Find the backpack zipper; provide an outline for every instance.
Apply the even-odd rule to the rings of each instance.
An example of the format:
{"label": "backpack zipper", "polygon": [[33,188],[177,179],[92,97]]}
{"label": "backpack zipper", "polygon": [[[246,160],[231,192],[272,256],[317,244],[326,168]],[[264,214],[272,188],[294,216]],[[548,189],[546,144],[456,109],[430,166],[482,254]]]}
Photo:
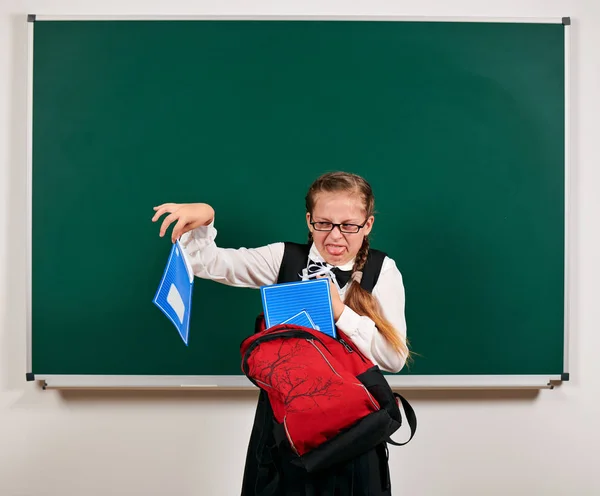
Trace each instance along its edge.
{"label": "backpack zipper", "polygon": [[350,346],[344,339],[340,337],[339,339],[338,339],[340,343],[344,346],[349,353],[353,353],[354,351]]}
{"label": "backpack zipper", "polygon": [[284,416],[283,422],[284,430],[285,430],[286,436],[291,447],[297,456],[300,456],[298,451],[295,446],[288,429],[286,420],[287,416]]}
{"label": "backpack zipper", "polygon": [[312,345],[319,353],[326,362],[330,367],[331,369],[337,376],[341,378],[341,376],[335,369],[324,354],[323,353],[314,342],[314,340],[312,339],[307,339],[308,342],[312,344]]}
{"label": "backpack zipper", "polygon": [[356,385],[360,386],[364,389],[373,405],[376,409],[376,410],[380,410],[381,408],[372,395],[368,390],[364,384],[360,383],[356,383]]}
{"label": "backpack zipper", "polygon": [[273,387],[273,386],[262,381],[258,379],[254,379],[255,382],[256,380],[256,382],[261,384],[267,387],[272,389]]}
{"label": "backpack zipper", "polygon": [[348,353],[353,353],[357,352],[357,354],[365,364],[368,360],[360,350],[355,350],[342,338],[340,337],[336,339],[344,346]]}

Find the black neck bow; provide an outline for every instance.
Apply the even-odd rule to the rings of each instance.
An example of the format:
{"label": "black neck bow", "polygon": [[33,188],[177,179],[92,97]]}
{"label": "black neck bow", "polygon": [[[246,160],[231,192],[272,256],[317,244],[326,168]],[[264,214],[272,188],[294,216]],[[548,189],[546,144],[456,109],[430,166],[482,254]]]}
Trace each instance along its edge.
{"label": "black neck bow", "polygon": [[309,262],[307,268],[307,272],[310,280],[318,275],[324,275],[328,272],[333,273],[337,282],[339,287],[342,288],[347,284],[350,279],[352,274],[352,270],[343,270],[333,266],[324,262],[317,262],[309,259]]}

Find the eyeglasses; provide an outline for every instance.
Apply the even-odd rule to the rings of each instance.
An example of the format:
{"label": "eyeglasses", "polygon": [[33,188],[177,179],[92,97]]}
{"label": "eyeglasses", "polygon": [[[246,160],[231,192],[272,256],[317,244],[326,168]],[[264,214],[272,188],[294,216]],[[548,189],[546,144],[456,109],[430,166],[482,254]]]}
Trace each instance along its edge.
{"label": "eyeglasses", "polygon": [[331,232],[336,226],[343,233],[352,234],[357,233],[366,225],[367,221],[366,221],[361,225],[349,223],[343,223],[321,222],[316,222],[311,220],[310,223],[316,231],[322,231]]}

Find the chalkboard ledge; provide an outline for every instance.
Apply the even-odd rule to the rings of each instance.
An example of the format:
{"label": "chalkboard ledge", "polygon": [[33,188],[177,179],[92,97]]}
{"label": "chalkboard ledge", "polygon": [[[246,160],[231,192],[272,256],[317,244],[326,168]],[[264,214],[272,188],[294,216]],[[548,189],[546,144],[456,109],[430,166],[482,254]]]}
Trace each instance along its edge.
{"label": "chalkboard ledge", "polygon": [[[57,375],[35,374],[36,380],[44,381],[44,389],[169,389],[252,390],[257,388],[243,375],[235,376],[231,375],[223,376],[206,375],[202,376],[159,376],[143,375],[135,376],[113,375]],[[386,378],[393,389],[403,390],[409,389],[539,389],[552,388],[562,380],[561,374],[551,375],[427,375],[416,376],[387,374]]]}

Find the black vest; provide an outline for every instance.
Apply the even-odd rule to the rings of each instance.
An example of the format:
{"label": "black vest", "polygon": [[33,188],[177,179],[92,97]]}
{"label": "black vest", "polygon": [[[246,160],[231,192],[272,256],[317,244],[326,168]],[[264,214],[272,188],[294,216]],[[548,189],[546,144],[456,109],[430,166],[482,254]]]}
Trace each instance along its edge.
{"label": "black vest", "polygon": [[[299,281],[303,269],[307,266],[310,245],[286,242],[285,247],[284,254],[277,281],[279,283]],[[367,258],[363,271],[361,285],[366,291],[371,292],[376,285],[386,254],[380,251],[370,249]]]}

